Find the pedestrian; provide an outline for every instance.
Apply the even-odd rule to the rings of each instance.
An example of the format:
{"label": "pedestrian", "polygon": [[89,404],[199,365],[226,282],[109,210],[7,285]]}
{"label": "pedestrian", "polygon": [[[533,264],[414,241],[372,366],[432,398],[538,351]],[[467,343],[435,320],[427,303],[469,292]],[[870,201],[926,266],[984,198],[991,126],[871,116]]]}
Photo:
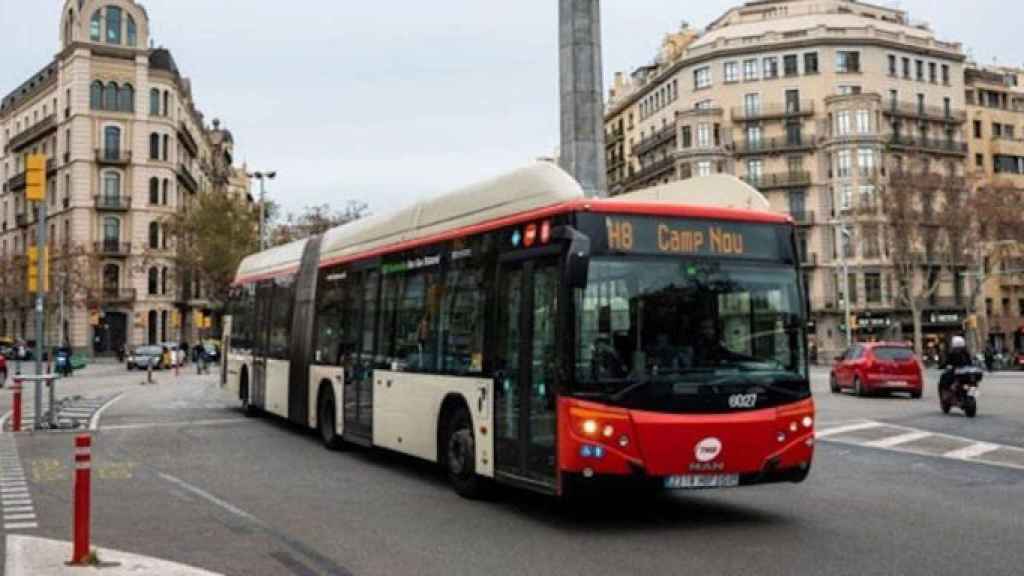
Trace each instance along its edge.
{"label": "pedestrian", "polygon": [[993,372],[994,366],[995,354],[991,344],[987,344],[985,348],[984,353],[984,360],[987,372]]}
{"label": "pedestrian", "polygon": [[116,347],[116,352],[119,363],[124,363],[127,352],[127,344],[122,344]]}

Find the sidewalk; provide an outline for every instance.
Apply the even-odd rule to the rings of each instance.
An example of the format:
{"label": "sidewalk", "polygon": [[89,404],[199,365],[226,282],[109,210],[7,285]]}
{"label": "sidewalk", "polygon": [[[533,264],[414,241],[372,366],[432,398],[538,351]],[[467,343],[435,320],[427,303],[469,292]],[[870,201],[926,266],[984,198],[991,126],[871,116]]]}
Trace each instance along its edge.
{"label": "sidewalk", "polygon": [[17,535],[8,535],[6,539],[6,549],[5,576],[51,576],[97,574],[108,576],[138,575],[143,574],[147,576],[222,576],[215,573],[168,561],[102,548],[94,549],[99,561],[99,565],[90,567],[70,567],[66,565],[72,554],[72,543],[34,537]]}

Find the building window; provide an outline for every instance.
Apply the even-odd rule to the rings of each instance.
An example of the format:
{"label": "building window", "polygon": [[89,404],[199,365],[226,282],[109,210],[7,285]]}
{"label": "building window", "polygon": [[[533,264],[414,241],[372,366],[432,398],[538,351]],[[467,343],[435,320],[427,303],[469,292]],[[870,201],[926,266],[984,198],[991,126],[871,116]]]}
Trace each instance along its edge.
{"label": "building window", "polygon": [[706,123],[702,123],[697,125],[697,148],[711,148],[711,134],[710,125]]}
{"label": "building window", "polygon": [[159,160],[160,156],[160,135],[156,133],[151,133],[150,138],[149,155],[151,160]]}
{"label": "building window", "polygon": [[96,10],[93,15],[90,21],[90,40],[94,42],[99,42],[101,39],[101,10]]}
{"label": "building window", "polygon": [[924,62],[921,60],[915,60],[916,80],[920,81],[924,81]]}
{"label": "building window", "polygon": [[746,139],[749,150],[755,150],[760,148],[762,139],[762,132],[760,126],[751,126],[746,129]]}
{"label": "building window", "polygon": [[118,102],[118,85],[114,82],[110,82],[105,87],[103,101],[103,109],[111,111],[116,111]]}
{"label": "building window", "polygon": [[838,178],[849,178],[851,175],[851,165],[852,155],[850,150],[840,150],[837,155],[837,168],[836,172]]}
{"label": "building window", "polygon": [[942,65],[941,70],[942,76],[942,80],[943,84],[948,85],[950,84],[950,69],[949,65]]}
{"label": "building window", "polygon": [[103,230],[103,241],[105,246],[109,249],[117,250],[118,244],[120,241],[120,220],[114,217],[108,217],[104,219]]}
{"label": "building window", "polygon": [[107,159],[120,159],[120,151],[121,131],[119,127],[113,126],[108,126],[104,128],[104,154]]}
{"label": "building window", "polygon": [[777,57],[767,57],[763,59],[762,67],[763,77],[766,79],[771,79],[779,77],[779,63]]}
{"label": "building window", "polygon": [[159,178],[154,177],[149,180],[149,201],[150,205],[155,205],[159,204]]}
{"label": "building window", "polygon": [[818,54],[814,52],[804,54],[804,74],[806,75],[819,74],[819,67]]}
{"label": "building window", "polygon": [[94,110],[100,110],[103,106],[103,84],[99,81],[94,81],[90,86],[90,108]]}
{"label": "building window", "polygon": [[120,173],[112,171],[104,172],[103,179],[103,193],[104,197],[107,201],[116,203],[120,197],[121,185],[121,177]]}
{"label": "building window", "polygon": [[161,205],[168,205],[169,187],[169,180],[165,178],[163,181],[162,190],[162,198]]}
{"label": "building window", "polygon": [[898,71],[897,66],[897,57],[894,55],[888,55],[888,71],[890,76],[896,76]]}
{"label": "building window", "polygon": [[160,245],[160,230],[159,223],[154,221],[150,223],[149,228],[149,249],[159,249]]}
{"label": "building window", "polygon": [[758,60],[756,59],[750,59],[743,62],[743,71],[744,81],[753,81],[759,79]]}
{"label": "building window", "polygon": [[708,176],[712,174],[712,161],[700,161],[696,163],[697,168],[696,173],[697,176]]}
{"label": "building window", "polygon": [[699,68],[694,71],[694,81],[695,89],[705,89],[711,87],[712,83],[711,68],[706,66],[705,67]]}
{"label": "building window", "polygon": [[973,120],[973,125],[974,139],[982,139],[982,122],[978,120]]}
{"label": "building window", "polygon": [[148,294],[152,296],[159,294],[159,270],[155,267],[151,267],[148,272]]}
{"label": "building window", "polygon": [[115,6],[106,6],[106,42],[112,44],[121,44],[121,24],[122,12],[120,8]]}
{"label": "building window", "polygon": [[785,55],[783,58],[783,74],[788,77],[796,76],[799,74],[798,65],[798,55]]}
{"label": "building window", "polygon": [[169,116],[170,100],[170,94],[168,90],[163,93],[163,102],[162,115],[166,117]]}
{"label": "building window", "polygon": [[906,57],[901,58],[902,68],[902,74],[903,78],[907,79],[911,79],[911,67],[910,58]]}
{"label": "building window", "polygon": [[836,134],[839,136],[844,136],[850,134],[850,129],[851,125],[850,118],[850,111],[844,111],[837,112],[836,117]]}
{"label": "building window", "polygon": [[748,160],[747,165],[748,181],[756,185],[761,182],[763,175],[763,161],[758,159],[759,160]]}
{"label": "building window", "polygon": [[150,108],[149,112],[150,114],[156,116],[160,114],[160,92],[157,88],[150,89]]}
{"label": "building window", "polygon": [[882,301],[882,290],[881,273],[865,273],[865,297],[867,302],[873,304],[880,304]]}
{"label": "building window", "polygon": [[838,51],[836,57],[836,70],[840,73],[860,73],[860,68],[859,59],[860,53],[856,51]]}
{"label": "building window", "polygon": [[861,177],[869,177],[874,174],[875,166],[875,155],[873,150],[868,148],[860,148],[858,151],[858,165]]}
{"label": "building window", "polygon": [[985,167],[984,166],[984,154],[979,153],[975,155],[975,159],[976,167],[981,168]]}
{"label": "building window", "polygon": [[169,155],[169,135],[163,135],[162,140],[162,147],[161,156],[163,161],[168,161]]}
{"label": "building window", "polygon": [[136,47],[137,43],[137,29],[136,24],[134,19],[131,15],[127,15],[127,20],[126,28],[127,34],[127,45],[131,47]]}
{"label": "building window", "polygon": [[681,134],[682,148],[687,149],[692,147],[692,131],[690,126],[683,126]]}
{"label": "building window", "polygon": [[119,290],[119,284],[120,270],[118,266],[114,264],[106,264],[103,269],[103,293],[109,297],[116,297]]}
{"label": "building window", "polygon": [[744,107],[747,117],[759,115],[761,109],[760,104],[760,94],[747,94],[744,98]]}
{"label": "building window", "polygon": [[737,82],[739,79],[739,67],[737,62],[733,61],[734,62],[726,62],[724,65],[724,81],[728,83]]}
{"label": "building window", "polygon": [[929,81],[932,83],[937,83],[938,81],[937,67],[936,63],[932,62],[928,64],[929,70]]}
{"label": "building window", "polygon": [[133,87],[128,83],[121,87],[119,93],[118,110],[122,112],[134,112],[135,105],[133,100],[135,100]]}
{"label": "building window", "polygon": [[856,124],[857,132],[861,134],[866,134],[871,133],[871,127],[870,110],[856,110]]}

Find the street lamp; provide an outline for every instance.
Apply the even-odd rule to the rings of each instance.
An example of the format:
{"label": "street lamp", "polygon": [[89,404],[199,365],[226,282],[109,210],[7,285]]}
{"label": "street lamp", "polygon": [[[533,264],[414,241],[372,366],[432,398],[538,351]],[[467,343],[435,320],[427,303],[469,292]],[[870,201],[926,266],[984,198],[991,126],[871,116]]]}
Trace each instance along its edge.
{"label": "street lamp", "polygon": [[847,224],[846,215],[848,208],[844,207],[839,209],[838,214],[838,218],[831,223],[837,227],[838,235],[840,241],[839,252],[842,271],[842,290],[844,303],[845,325],[846,329],[845,334],[848,347],[852,346],[853,340],[853,331],[851,319],[850,292],[849,265],[846,255],[847,248],[851,242],[852,236]]}
{"label": "street lamp", "polygon": [[260,184],[259,209],[259,246],[261,251],[266,249],[265,202],[265,181],[274,179],[277,175],[276,171],[258,171],[247,175],[251,178],[256,178]]}

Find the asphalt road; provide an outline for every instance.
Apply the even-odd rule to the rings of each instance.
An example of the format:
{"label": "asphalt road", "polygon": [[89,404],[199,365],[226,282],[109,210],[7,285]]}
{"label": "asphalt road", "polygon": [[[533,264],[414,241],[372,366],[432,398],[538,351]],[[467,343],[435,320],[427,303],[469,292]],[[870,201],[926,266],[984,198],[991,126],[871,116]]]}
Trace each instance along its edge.
{"label": "asphalt road", "polygon": [[[819,431],[834,433],[819,440],[813,472],[808,482],[716,492],[672,493],[649,501],[621,495],[571,510],[548,498],[507,490],[490,502],[468,502],[455,495],[432,465],[378,451],[325,452],[314,436],[275,419],[246,419],[209,377],[160,375],[161,384],[142,387],[138,377],[112,368],[67,382],[67,390],[87,396],[124,394],[104,410],[94,442],[94,541],[97,545],[175,560],[232,575],[287,575],[608,574],[866,575],[1021,574],[1024,556],[1024,456],[1024,428],[1024,373],[987,377],[978,419],[941,415],[933,386],[923,400],[859,398],[828,393],[827,373],[815,371]],[[72,436],[65,434],[17,435],[15,443],[39,526],[22,533],[70,540]],[[945,455],[980,446],[988,463]]]}

